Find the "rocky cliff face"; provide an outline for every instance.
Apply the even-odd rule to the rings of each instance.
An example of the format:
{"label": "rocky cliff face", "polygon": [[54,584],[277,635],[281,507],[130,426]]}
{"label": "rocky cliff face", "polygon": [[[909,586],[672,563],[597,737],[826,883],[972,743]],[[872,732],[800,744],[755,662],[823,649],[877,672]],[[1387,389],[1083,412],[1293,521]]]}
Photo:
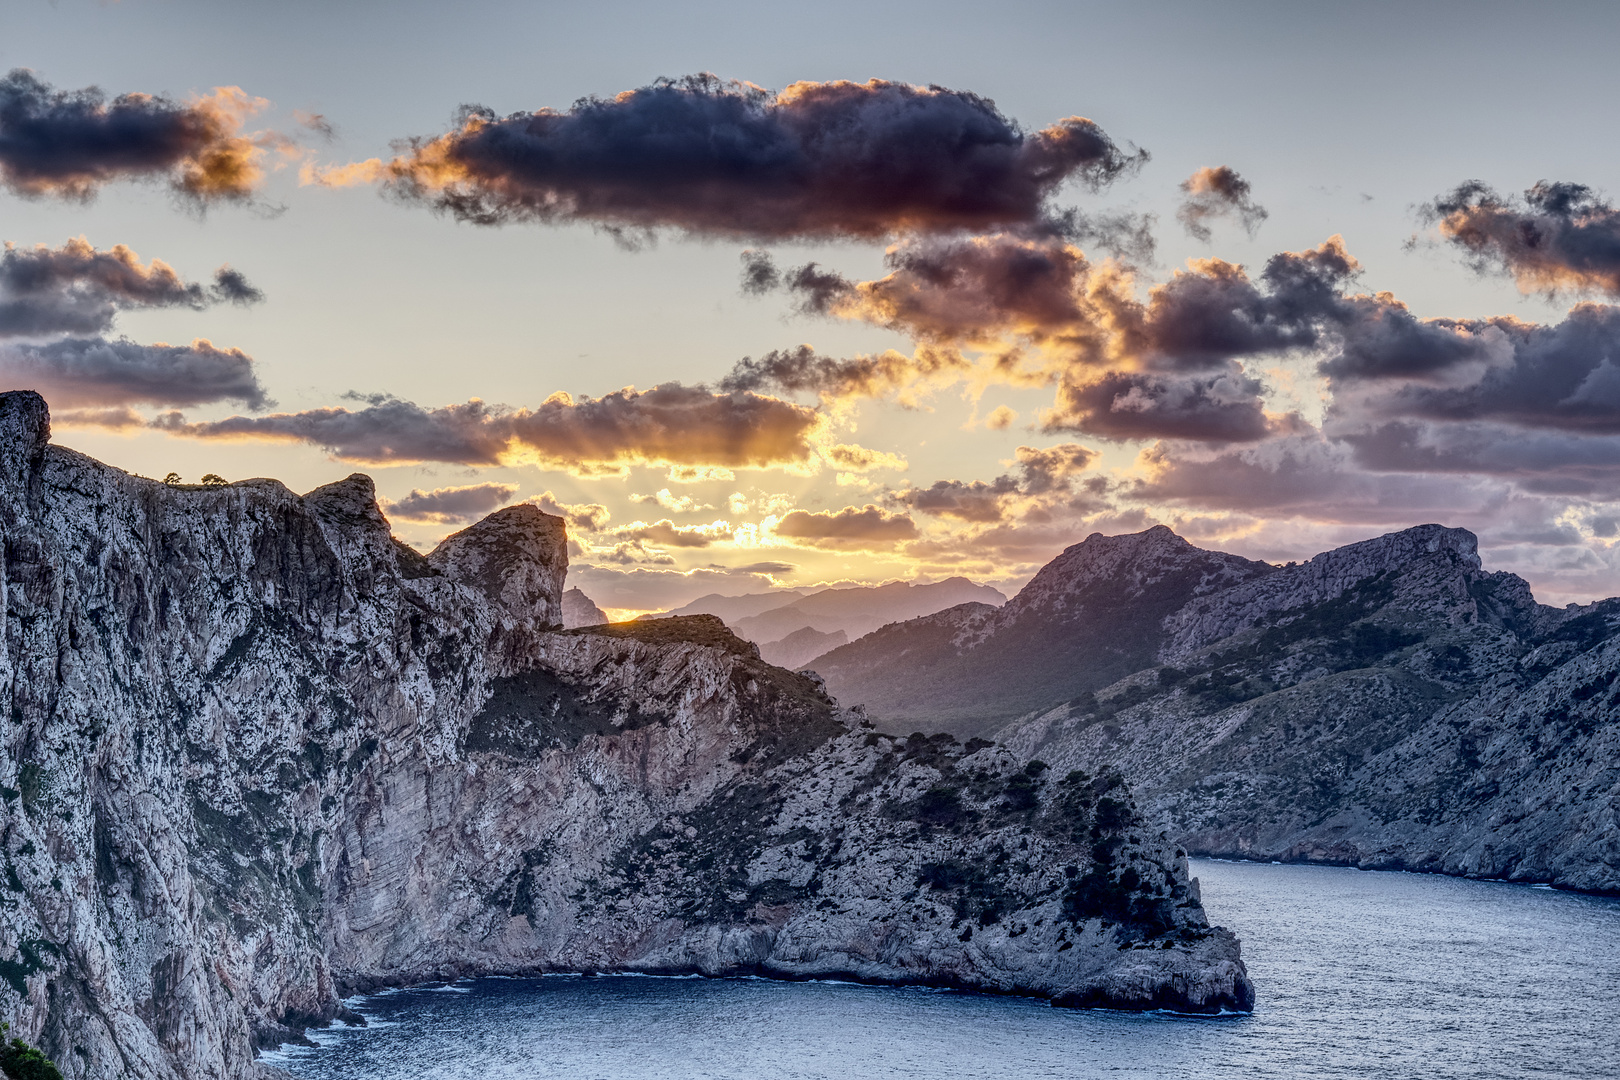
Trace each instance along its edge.
{"label": "rocky cliff face", "polygon": [[1301,565],[1274,569],[1189,601],[1155,623],[1160,636],[1153,662],[1108,686],[1063,702],[1005,728],[998,737],[1057,766],[1106,763],[1121,770],[1146,804],[1171,825],[1171,835],[1196,853],[1399,868],[1542,882],[1595,891],[1620,890],[1620,600],[1558,610],[1536,604],[1522,578],[1483,571],[1472,533],[1429,524],[1325,553]]}
{"label": "rocky cliff face", "polygon": [[1208,926],[1181,852],[1139,813],[1116,774],[1044,767],[991,744],[883,736],[837,708],[815,679],[773,668],[711,617],[559,630],[565,547],[561,522],[523,505],[496,513],[424,557],[394,540],[363,475],[299,496],[268,479],[215,487],[165,487],[49,444],[46,408],[36,394],[0,394],[0,864],[0,1015],[76,1077],[256,1077],[255,1049],[338,1014],[343,993],[433,977],[581,969],[823,976],[960,986],[1127,1007],[1246,1008],[1253,996],[1232,935]]}

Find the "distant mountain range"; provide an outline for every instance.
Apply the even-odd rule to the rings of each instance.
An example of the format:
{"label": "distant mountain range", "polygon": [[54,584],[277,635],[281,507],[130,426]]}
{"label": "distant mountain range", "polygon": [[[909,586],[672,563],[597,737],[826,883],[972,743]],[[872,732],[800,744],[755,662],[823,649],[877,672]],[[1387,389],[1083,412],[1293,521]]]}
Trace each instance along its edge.
{"label": "distant mountain range", "polygon": [[1054,770],[1118,768],[1177,840],[1194,853],[1402,868],[1538,881],[1609,893],[1620,887],[1620,599],[1558,609],[1536,603],[1525,580],[1482,568],[1474,535],[1464,530],[1425,525],[1324,553],[1302,564],[1281,567],[1197,548],[1163,527],[1128,536],[1092,536],[1062,553],[1001,609],[966,604],[882,629],[808,662],[845,706],[864,703],[881,728],[991,736]]}
{"label": "distant mountain range", "polygon": [[[890,623],[912,619],[966,603],[995,607],[1007,602],[1005,595],[995,588],[974,583],[960,576],[929,584],[893,583],[872,587],[834,587],[817,590],[789,590],[733,596],[711,594],[657,617],[708,614],[719,616],[736,634],[759,645],[765,657],[782,666],[796,667],[828,649],[863,636]],[[802,635],[807,628],[820,637]]]}

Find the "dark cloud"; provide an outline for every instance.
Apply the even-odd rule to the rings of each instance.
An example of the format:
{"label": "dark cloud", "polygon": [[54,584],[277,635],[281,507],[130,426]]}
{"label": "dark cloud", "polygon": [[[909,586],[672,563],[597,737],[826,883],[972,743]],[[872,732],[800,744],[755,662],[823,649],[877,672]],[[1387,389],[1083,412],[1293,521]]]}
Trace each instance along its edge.
{"label": "dark cloud", "polygon": [[1015,506],[1023,519],[1048,517],[1055,505],[1073,501],[1075,477],[1096,461],[1100,454],[1076,443],[1064,443],[1044,448],[1020,446],[1016,451],[1017,470],[988,481],[939,480],[927,487],[897,489],[887,497],[896,504],[934,516],[981,524],[1003,521],[1013,516]]}
{"label": "dark cloud", "polygon": [[780,274],[775,265],[769,252],[755,249],[746,249],[739,255],[743,265],[741,288],[745,295],[763,295],[777,289],[781,284]]}
{"label": "dark cloud", "polygon": [[892,513],[872,504],[861,507],[845,507],[839,510],[813,512],[793,509],[776,523],[775,533],[779,536],[817,547],[841,549],[887,549],[896,543],[917,537],[916,525],[909,515]]}
{"label": "dark cloud", "polygon": [[1273,433],[1261,401],[1262,383],[1235,370],[1212,375],[1165,375],[1137,372],[1108,372],[1093,381],[1061,383],[1054,407],[1042,417],[1042,430],[1083,432],[1114,440],[1165,438],[1221,443],[1257,441]]}
{"label": "dark cloud", "polygon": [[239,349],[219,349],[203,338],[184,346],[138,344],[126,339],[70,338],[45,344],[0,344],[0,387],[37,390],[53,404],[65,407],[145,404],[182,408],[230,400],[256,410],[272,404],[257,377],[252,359]]}
{"label": "dark cloud", "polygon": [[1157,245],[1153,230],[1157,223],[1157,215],[1125,212],[1111,212],[1084,214],[1077,210],[1066,209],[1051,222],[1050,231],[1073,242],[1099,249],[1132,264],[1147,265],[1154,261]]}
{"label": "dark cloud", "polygon": [[1417,421],[1396,421],[1340,437],[1353,449],[1356,464],[1371,471],[1432,474],[1451,473],[1492,476],[1510,480],[1525,491],[1546,494],[1577,495],[1611,499],[1620,497],[1620,436],[1596,436],[1560,431],[1527,431],[1505,425],[1480,423],[1436,424]]}
{"label": "dark cloud", "polygon": [[1205,243],[1213,237],[1208,223],[1214,218],[1235,217],[1251,237],[1270,213],[1252,199],[1251,184],[1230,167],[1224,166],[1200,168],[1179,186],[1186,195],[1176,213],[1188,234]]}
{"label": "dark cloud", "polygon": [[[1011,340],[1047,349],[1054,364],[1181,371],[1222,368],[1235,358],[1312,347],[1359,313],[1345,302],[1344,290],[1360,269],[1338,236],[1307,252],[1283,252],[1270,259],[1256,283],[1241,266],[1215,259],[1199,260],[1151,289],[1146,303],[1137,299],[1135,277],[1114,265],[1093,266],[1079,249],[1061,238],[1001,233],[980,236],[912,238],[891,248],[885,259],[892,272],[875,281],[851,282],[810,265],[780,275],[784,287],[799,294],[805,310],[872,323],[935,344],[957,343],[985,347]],[[810,274],[814,284],[799,285],[799,274]]]}
{"label": "dark cloud", "polygon": [[18,195],[89,199],[107,182],[135,179],[162,179],[180,196],[199,204],[252,198],[263,175],[262,159],[267,151],[289,149],[289,140],[272,132],[242,134],[245,120],[267,104],[234,87],[216,88],[211,94],[183,103],[167,97],[133,92],[109,100],[98,88],[59,91],[26,70],[16,69],[0,80],[0,182]]}
{"label": "dark cloud", "polygon": [[1019,493],[1019,486],[1015,477],[1004,475],[991,482],[979,481],[940,480],[927,487],[903,489],[893,494],[894,501],[916,511],[967,522],[998,522],[1005,516],[1004,505],[1008,498]]}
{"label": "dark cloud", "polygon": [[[1411,418],[1456,422],[1489,421],[1523,427],[1607,435],[1620,433],[1620,308],[1586,303],[1571,309],[1563,321],[1555,325],[1532,324],[1506,316],[1474,321],[1435,320],[1426,325],[1454,338],[1450,351],[1437,346],[1415,351],[1416,361],[1378,371],[1387,377],[1366,385],[1337,385],[1332,417],[1341,430],[1365,419]],[[1446,372],[1444,368],[1461,360],[1478,361],[1458,372]],[[1396,378],[1450,373],[1451,378]],[[1369,366],[1363,364],[1354,372],[1360,376]]]}
{"label": "dark cloud", "polygon": [[1142,502],[1180,504],[1210,511],[1239,511],[1275,519],[1294,516],[1317,521],[1408,524],[1477,509],[1503,493],[1473,478],[1425,475],[1380,475],[1359,467],[1352,448],[1309,430],[1250,446],[1225,450],[1212,455],[1195,454],[1161,443],[1145,449],[1140,460],[1146,475],[1128,483],[1121,493]]}
{"label": "dark cloud", "polygon": [[362,409],[338,407],[199,423],[173,418],[159,422],[169,431],[194,438],[303,441],[320,446],[342,459],[378,464],[430,461],[472,466],[531,461],[546,467],[596,472],[637,464],[763,467],[803,462],[813,454],[810,439],[823,423],[813,408],[741,391],[715,394],[707,389],[667,382],[643,392],[629,388],[596,398],[556,394],[537,407],[518,409],[475,401],[432,409],[386,396],[370,398]]}
{"label": "dark cloud", "polygon": [[518,489],[516,485],[500,483],[482,483],[474,485],[446,487],[426,491],[415,489],[398,501],[383,500],[383,510],[392,519],[428,524],[449,525],[465,523],[482,517],[509,502]]}
{"label": "dark cloud", "polygon": [[1620,212],[1584,185],[1562,182],[1536,184],[1519,198],[1503,197],[1480,181],[1469,181],[1421,208],[1424,216],[1438,225],[1442,236],[1462,250],[1472,267],[1483,273],[1497,272],[1513,277],[1522,291],[1549,294],[1599,292],[1620,298]]}
{"label": "dark cloud", "polygon": [[658,82],[608,99],[584,98],[566,110],[547,109],[501,117],[482,107],[466,107],[449,135],[411,140],[407,152],[386,163],[373,161],[315,174],[322,183],[380,181],[395,194],[475,223],[586,221],[630,233],[670,228],[693,234],[762,238],[880,236],[902,231],[987,228],[1038,223],[1048,216],[1050,196],[1071,178],[1099,187],[1147,159],[1145,153],[1126,153],[1092,121],[1074,116],[1028,134],[985,98],[967,92],[884,81],[797,83],[777,93],[705,74]]}
{"label": "dark cloud", "polygon": [[42,245],[24,249],[8,243],[0,257],[0,337],[100,334],[109,331],[119,311],[141,308],[187,307],[197,311],[222,300],[248,305],[262,300],[264,295],[239,272],[227,266],[217,270],[212,287],[184,281],[171,267],[156,258],[144,266],[135,252],[122,244],[105,251],[94,249],[84,238],[77,238],[54,250]]}
{"label": "dark cloud", "polygon": [[775,350],[756,359],[745,356],[718,385],[725,392],[748,392],[774,390],[785,393],[813,393],[828,399],[884,396],[921,379],[928,379],[950,371],[965,371],[968,365],[960,355],[951,350],[921,349],[912,358],[892,350],[873,356],[838,358],[818,354],[812,346],[803,345],[791,350]]}

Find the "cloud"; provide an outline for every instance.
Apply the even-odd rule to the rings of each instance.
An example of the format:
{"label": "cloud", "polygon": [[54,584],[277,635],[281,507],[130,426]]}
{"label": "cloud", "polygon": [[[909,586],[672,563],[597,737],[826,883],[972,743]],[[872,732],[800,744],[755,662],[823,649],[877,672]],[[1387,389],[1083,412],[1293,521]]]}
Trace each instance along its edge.
{"label": "cloud", "polygon": [[609,98],[584,98],[566,110],[546,109],[500,117],[484,107],[464,106],[454,131],[436,138],[416,138],[394,159],[306,172],[311,183],[380,182],[395,195],[477,224],[586,221],[628,236],[667,229],[693,235],[770,239],[880,236],[914,230],[973,229],[1036,224],[1048,217],[1050,197],[1069,179],[1100,187],[1146,160],[1146,153],[1126,153],[1093,121],[1074,116],[1028,134],[984,97],[966,92],[885,81],[796,83],[779,92],[703,74],[656,83]]}
{"label": "cloud", "polygon": [[1041,416],[1043,431],[1079,431],[1114,440],[1169,438],[1220,443],[1262,440],[1272,431],[1260,399],[1264,388],[1260,381],[1243,374],[1235,369],[1214,375],[1170,376],[1146,373],[1108,372],[1089,382],[1065,382],[1059,387],[1055,406]]}
{"label": "cloud", "polygon": [[562,502],[548,489],[540,495],[529,500],[547,513],[565,518],[571,529],[595,533],[603,528],[612,515],[605,506],[597,503],[571,504]]}
{"label": "cloud", "polygon": [[1005,405],[999,405],[985,419],[985,426],[992,430],[1006,430],[1018,419],[1018,412]]}
{"label": "cloud", "polygon": [[638,521],[613,529],[609,535],[616,540],[641,544],[653,544],[684,549],[705,548],[720,540],[730,540],[733,533],[731,525],[723,520],[704,525],[680,526],[667,519],[651,523]]}
{"label": "cloud", "polygon": [[1539,182],[1518,198],[1504,197],[1480,181],[1469,181],[1422,207],[1422,216],[1438,225],[1441,236],[1461,250],[1472,267],[1482,273],[1501,273],[1513,278],[1523,293],[1599,292],[1620,298],[1620,212],[1584,185],[1565,182]]}
{"label": "cloud", "polygon": [[817,353],[811,345],[800,345],[794,350],[773,350],[758,359],[745,356],[719,384],[720,390],[728,392],[774,390],[785,393],[814,393],[826,400],[885,396],[949,380],[969,370],[968,362],[952,350],[921,348],[911,358],[891,349],[876,355],[837,359]]}
{"label": "cloud", "polygon": [[852,472],[864,472],[876,469],[906,470],[908,466],[906,459],[899,455],[850,444],[836,444],[824,450],[822,455],[826,461],[837,469]]}
{"label": "cloud", "polygon": [[1177,211],[1177,216],[1190,236],[1207,243],[1213,237],[1208,222],[1216,218],[1235,217],[1251,237],[1270,213],[1252,199],[1251,184],[1229,166],[1201,167],[1180,185],[1185,197]]}
{"label": "cloud", "polygon": [[887,512],[872,503],[860,508],[848,507],[835,511],[814,512],[799,510],[790,511],[775,524],[774,531],[777,536],[815,547],[839,549],[883,549],[918,536],[915,524],[910,515]]}
{"label": "cloud", "polygon": [[121,243],[106,251],[96,250],[81,236],[54,250],[42,245],[24,249],[8,242],[0,259],[0,337],[38,337],[65,334],[90,335],[109,331],[119,311],[143,308],[184,307],[199,310],[224,301],[246,304],[262,301],[264,295],[239,272],[227,266],[218,269],[212,287],[184,281],[173,268],[156,258],[144,266],[136,253]]}
{"label": "cloud", "polygon": [[629,465],[678,465],[764,468],[808,462],[813,452],[812,440],[824,422],[812,408],[746,392],[714,393],[705,388],[666,382],[643,392],[628,388],[595,398],[557,393],[534,409],[489,405],[479,400],[432,409],[387,396],[372,397],[362,409],[337,407],[197,423],[169,417],[158,424],[174,434],[194,438],[300,441],[320,446],[341,459],[374,464],[398,464],[429,461],[473,466],[524,463],[589,473],[620,470]]}
{"label": "cloud", "polygon": [[667,487],[652,495],[632,494],[630,500],[640,503],[653,503],[672,513],[690,513],[713,508],[690,496],[676,496]]}
{"label": "cloud", "polygon": [[1364,422],[1398,418],[1459,422],[1491,421],[1520,427],[1609,435],[1620,434],[1620,308],[1582,303],[1571,309],[1561,323],[1550,325],[1527,323],[1509,316],[1474,321],[1432,320],[1424,324],[1439,341],[1408,350],[1391,348],[1385,355],[1403,359],[1383,366],[1328,364],[1325,369],[1337,378],[1329,425],[1339,432]]}
{"label": "cloud", "polygon": [[731,469],[715,466],[671,466],[666,474],[666,478],[673,483],[689,484],[716,481],[728,482],[735,479],[735,474]]}
{"label": "cloud", "polygon": [[0,345],[0,387],[37,390],[58,407],[148,405],[182,408],[229,400],[256,410],[273,405],[258,380],[252,358],[237,348],[220,349],[205,339],[196,339],[188,346],[136,343],[127,339],[69,338],[44,344],[13,343]]}
{"label": "cloud", "polygon": [[516,485],[500,483],[483,483],[474,485],[445,487],[427,491],[415,489],[398,501],[383,500],[383,510],[392,519],[428,524],[445,525],[459,524],[480,518],[509,502],[518,489]]}
{"label": "cloud", "polygon": [[98,88],[58,91],[25,69],[16,69],[0,80],[0,183],[18,195],[88,200],[106,183],[121,180],[160,179],[185,200],[201,205],[223,200],[245,201],[255,194],[264,172],[262,161],[267,152],[291,152],[292,143],[277,132],[242,133],[246,120],[269,104],[234,87],[221,87],[183,103],[161,95],[128,92],[109,101]]}
{"label": "cloud", "polygon": [[[1002,475],[991,481],[940,480],[927,487],[905,487],[889,493],[888,499],[895,504],[938,517],[979,524],[999,522],[1015,517],[1047,519],[1057,507],[1075,508],[1073,479],[1097,461],[1100,454],[1076,443],[1063,443],[1044,448],[1020,446],[1015,451],[1016,472]],[[1089,509],[1096,509],[1090,500],[1083,500]]]}

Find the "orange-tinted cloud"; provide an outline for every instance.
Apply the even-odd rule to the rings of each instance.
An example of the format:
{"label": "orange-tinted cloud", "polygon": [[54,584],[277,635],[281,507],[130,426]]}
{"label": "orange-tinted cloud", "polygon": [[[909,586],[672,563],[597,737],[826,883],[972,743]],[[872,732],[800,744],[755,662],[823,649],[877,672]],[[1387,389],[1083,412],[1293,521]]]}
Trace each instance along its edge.
{"label": "orange-tinted cloud", "polygon": [[872,504],[861,507],[845,507],[836,511],[791,511],[777,522],[774,530],[776,535],[808,546],[838,549],[886,549],[899,542],[917,537],[916,524],[909,515],[892,513]]}
{"label": "orange-tinted cloud", "polygon": [[1253,200],[1250,183],[1229,167],[1223,166],[1200,168],[1180,185],[1185,197],[1176,214],[1188,233],[1196,239],[1207,242],[1213,237],[1208,223],[1214,218],[1235,217],[1251,237],[1270,213]]}
{"label": "orange-tinted cloud", "polygon": [[1438,224],[1441,235],[1463,251],[1475,269],[1481,272],[1500,272],[1512,276],[1525,293],[1599,292],[1620,298],[1620,210],[1610,205],[1587,186],[1565,182],[1539,182],[1518,198],[1505,198],[1480,181],[1469,181],[1424,207],[1425,216]]}
{"label": "orange-tinted cloud", "polygon": [[156,179],[166,181],[177,194],[197,204],[252,198],[262,180],[266,153],[292,151],[291,141],[276,132],[243,133],[246,120],[269,104],[234,87],[223,87],[184,103],[159,95],[128,93],[109,100],[98,88],[58,91],[25,69],[16,69],[0,80],[0,183],[19,195],[88,199],[107,183],[120,180]]}
{"label": "orange-tinted cloud", "polygon": [[200,310],[218,302],[255,303],[264,297],[241,273],[226,266],[219,269],[211,286],[184,281],[173,268],[157,258],[144,266],[136,253],[123,244],[99,251],[81,236],[54,250],[42,245],[24,249],[8,242],[0,259],[0,337],[33,337],[63,334],[99,334],[110,330],[118,312],[138,308],[184,307]]}
{"label": "orange-tinted cloud", "polygon": [[401,156],[306,173],[311,182],[330,184],[381,182],[395,195],[476,223],[585,221],[631,234],[667,228],[692,234],[761,238],[879,236],[914,230],[979,229],[1039,223],[1050,215],[1049,198],[1071,178],[1101,186],[1147,158],[1124,151],[1092,121],[1074,116],[1028,134],[984,98],[968,92],[885,81],[796,83],[777,93],[706,74],[659,82],[606,99],[585,98],[566,110],[545,109],[502,117],[480,107],[465,107],[456,130],[436,138],[414,138]]}
{"label": "orange-tinted cloud", "polygon": [[812,437],[824,423],[814,409],[747,392],[714,393],[704,388],[665,383],[642,392],[629,388],[596,398],[556,394],[535,408],[494,407],[479,401],[430,409],[392,397],[376,397],[357,410],[340,407],[193,423],[175,417],[159,420],[158,427],[191,438],[300,441],[315,444],[344,459],[373,465],[432,461],[468,465],[508,464],[529,461],[545,467],[594,472],[641,464],[740,467],[763,467],[803,463],[813,455]]}

